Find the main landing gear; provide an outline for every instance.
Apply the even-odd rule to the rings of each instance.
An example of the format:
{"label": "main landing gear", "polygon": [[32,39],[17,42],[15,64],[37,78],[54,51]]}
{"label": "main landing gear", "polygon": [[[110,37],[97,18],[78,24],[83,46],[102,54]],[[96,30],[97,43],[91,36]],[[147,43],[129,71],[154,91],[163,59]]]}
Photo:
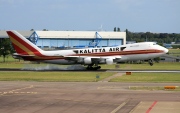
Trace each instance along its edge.
{"label": "main landing gear", "polygon": [[152,59],[148,59],[150,60],[148,61],[151,67],[152,65],[153,67],[153,63]]}
{"label": "main landing gear", "polygon": [[86,69],[89,70],[97,70],[101,68],[101,66],[95,65],[96,66],[92,66],[95,64],[89,64]]}

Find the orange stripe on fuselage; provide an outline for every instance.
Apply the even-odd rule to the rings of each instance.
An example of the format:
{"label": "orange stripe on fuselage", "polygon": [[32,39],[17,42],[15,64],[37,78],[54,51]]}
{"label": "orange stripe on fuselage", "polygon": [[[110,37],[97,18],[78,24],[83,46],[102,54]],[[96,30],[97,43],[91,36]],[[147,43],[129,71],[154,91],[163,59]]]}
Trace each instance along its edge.
{"label": "orange stripe on fuselage", "polygon": [[85,53],[81,54],[74,54],[70,56],[109,56],[122,55],[126,55],[141,54],[147,54],[156,53],[160,53],[164,52],[160,50],[156,50],[152,49],[153,50],[140,50],[126,51],[111,52],[94,53],[87,53],[83,54]]}
{"label": "orange stripe on fuselage", "polygon": [[[127,55],[142,54],[147,54],[156,53],[160,53],[164,52],[160,50],[156,50],[152,49],[154,50],[143,50],[129,51],[125,51],[111,52],[96,53],[81,54],[77,54],[69,55],[70,56],[85,56],[89,57],[87,56],[91,57],[94,56],[99,57],[108,56],[112,56],[121,55],[119,56],[123,55]],[[48,56],[40,57],[36,56],[31,59],[32,60],[33,58],[34,62],[36,60],[53,60],[60,59],[64,59],[64,57],[58,57]]]}
{"label": "orange stripe on fuselage", "polygon": [[28,57],[26,56],[22,58],[25,60],[35,61],[48,60],[53,60],[60,59],[64,59],[64,57],[59,57],[45,56],[41,57],[37,56],[30,56]]}

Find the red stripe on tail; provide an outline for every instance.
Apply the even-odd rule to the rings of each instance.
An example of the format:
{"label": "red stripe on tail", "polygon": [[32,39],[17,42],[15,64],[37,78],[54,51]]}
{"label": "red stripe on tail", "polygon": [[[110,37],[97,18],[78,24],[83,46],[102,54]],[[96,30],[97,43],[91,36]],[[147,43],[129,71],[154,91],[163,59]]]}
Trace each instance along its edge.
{"label": "red stripe on tail", "polygon": [[17,45],[13,43],[13,41],[10,42],[12,42],[14,47],[17,53],[22,54],[26,54],[24,53],[28,54],[28,52],[32,52],[36,55],[38,56],[42,56],[42,54],[35,48],[27,43],[27,41],[30,41],[26,39],[24,40],[20,37],[16,35],[16,34],[11,31],[7,31],[7,34],[12,38],[24,46],[30,50],[31,51],[26,51],[26,52],[22,49],[24,48],[19,47],[22,45]]}
{"label": "red stripe on tail", "polygon": [[12,42],[13,47],[15,48],[16,52],[21,54],[24,55],[28,55],[28,53],[20,48],[14,44]]}

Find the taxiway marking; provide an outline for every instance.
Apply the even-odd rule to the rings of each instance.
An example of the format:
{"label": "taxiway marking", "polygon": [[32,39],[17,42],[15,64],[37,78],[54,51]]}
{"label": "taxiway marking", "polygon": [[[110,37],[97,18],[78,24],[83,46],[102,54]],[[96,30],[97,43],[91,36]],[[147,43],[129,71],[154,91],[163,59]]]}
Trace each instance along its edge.
{"label": "taxiway marking", "polygon": [[30,89],[34,87],[35,86],[31,85],[30,86],[22,88],[16,89],[10,91],[4,92],[0,92],[0,95],[13,94],[37,94],[37,92],[19,92],[17,91],[28,89]]}
{"label": "taxiway marking", "polygon": [[155,105],[156,105],[157,101],[154,101],[154,102],[146,112],[146,113],[150,113],[150,112]]}
{"label": "taxiway marking", "polygon": [[121,104],[110,113],[115,113],[125,105],[128,101],[126,101]]}

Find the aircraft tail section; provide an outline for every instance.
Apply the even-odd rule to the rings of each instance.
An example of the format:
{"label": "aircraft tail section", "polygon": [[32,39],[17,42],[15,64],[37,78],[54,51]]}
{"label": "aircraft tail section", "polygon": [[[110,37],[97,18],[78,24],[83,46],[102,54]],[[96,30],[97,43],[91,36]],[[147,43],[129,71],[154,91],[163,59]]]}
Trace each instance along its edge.
{"label": "aircraft tail section", "polygon": [[35,56],[39,56],[41,55],[41,51],[44,51],[42,50],[35,45],[23,36],[16,31],[7,31],[7,35],[8,34],[14,48],[17,53],[21,55],[28,55]]}

